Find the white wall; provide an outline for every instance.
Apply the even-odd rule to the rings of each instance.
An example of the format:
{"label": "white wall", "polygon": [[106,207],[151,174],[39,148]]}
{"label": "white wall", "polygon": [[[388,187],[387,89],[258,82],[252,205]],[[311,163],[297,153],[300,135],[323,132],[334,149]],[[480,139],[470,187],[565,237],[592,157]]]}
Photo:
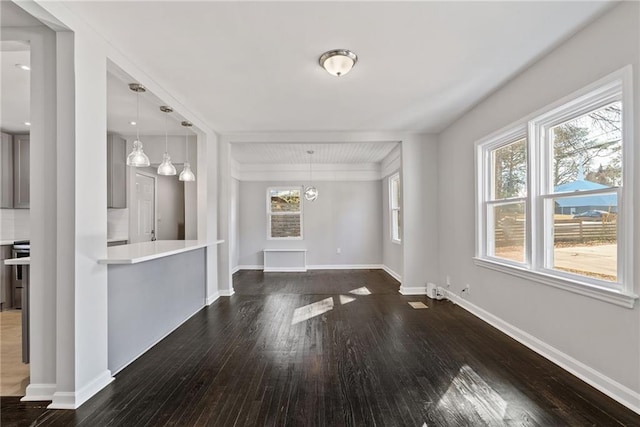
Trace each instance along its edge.
{"label": "white wall", "polygon": [[[263,262],[263,248],[307,248],[307,265],[312,266],[355,265],[380,265],[382,261],[382,215],[380,207],[382,194],[380,180],[354,182],[324,181],[314,183],[319,191],[319,198],[313,202],[303,202],[303,240],[289,241],[267,240],[266,192],[268,187],[287,186],[301,186],[300,182],[240,182],[239,213],[240,245],[239,265],[261,266]],[[341,254],[336,253],[337,248],[341,248]]]}
{"label": "white wall", "polygon": [[114,209],[107,209],[107,239],[113,239],[115,238],[123,240],[129,240],[129,208],[122,208]]}
{"label": "white wall", "polygon": [[[635,148],[640,147],[640,96],[639,63],[640,41],[639,27],[640,5],[634,1],[620,4],[526,70],[463,116],[440,136],[438,157],[439,175],[438,207],[439,211],[440,284],[448,274],[452,280],[451,291],[458,294],[466,283],[472,285],[468,302],[520,330],[548,353],[564,360],[565,366],[640,411],[640,308],[637,302],[634,309],[629,309],[570,292],[483,268],[474,265],[474,141],[563,97],[628,64],[633,64]],[[640,214],[634,218],[635,267],[640,266]],[[636,196],[640,187],[640,150],[636,149],[634,163]],[[640,212],[640,198],[635,197],[635,213]],[[635,292],[640,293],[636,280]]]}
{"label": "white wall", "polygon": [[185,212],[184,183],[175,176],[158,176],[157,182],[158,186],[157,194],[158,200],[157,205],[158,209],[157,214],[157,238],[160,240],[175,240],[184,238]]}

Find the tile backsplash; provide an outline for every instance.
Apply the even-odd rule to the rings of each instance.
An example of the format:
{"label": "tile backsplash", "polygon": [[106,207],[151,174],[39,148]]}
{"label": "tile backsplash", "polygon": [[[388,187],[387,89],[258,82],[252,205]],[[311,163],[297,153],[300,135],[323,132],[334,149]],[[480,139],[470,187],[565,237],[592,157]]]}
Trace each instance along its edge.
{"label": "tile backsplash", "polygon": [[126,240],[129,236],[129,208],[123,209],[107,209],[107,238],[112,239],[116,238]]}
{"label": "tile backsplash", "polygon": [[7,240],[30,239],[30,209],[0,209],[0,240]]}

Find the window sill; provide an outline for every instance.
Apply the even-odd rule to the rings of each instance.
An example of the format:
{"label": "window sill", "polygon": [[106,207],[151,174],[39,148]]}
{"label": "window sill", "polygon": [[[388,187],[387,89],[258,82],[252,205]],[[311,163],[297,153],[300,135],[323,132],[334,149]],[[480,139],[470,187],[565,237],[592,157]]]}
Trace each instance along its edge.
{"label": "window sill", "polygon": [[567,279],[552,275],[526,269],[491,260],[475,257],[474,261],[476,265],[482,267],[530,280],[550,286],[562,289],[578,294],[596,299],[627,308],[633,308],[638,295],[610,289],[595,286],[577,281]]}

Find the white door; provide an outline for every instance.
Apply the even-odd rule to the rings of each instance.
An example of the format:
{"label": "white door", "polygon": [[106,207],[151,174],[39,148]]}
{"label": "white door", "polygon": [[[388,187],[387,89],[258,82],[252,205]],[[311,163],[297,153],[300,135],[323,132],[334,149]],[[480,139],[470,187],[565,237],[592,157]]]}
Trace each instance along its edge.
{"label": "white door", "polygon": [[132,237],[132,242],[139,242],[155,240],[155,178],[138,173],[136,173],[136,201],[135,205],[137,210],[137,226]]}

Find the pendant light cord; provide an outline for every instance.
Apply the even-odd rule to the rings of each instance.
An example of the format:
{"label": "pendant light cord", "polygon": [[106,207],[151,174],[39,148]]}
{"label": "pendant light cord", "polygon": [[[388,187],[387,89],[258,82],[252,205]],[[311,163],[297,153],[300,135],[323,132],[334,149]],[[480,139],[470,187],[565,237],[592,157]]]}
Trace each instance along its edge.
{"label": "pendant light cord", "polygon": [[186,151],[186,155],[185,162],[188,163],[189,161],[189,150],[188,148],[189,144],[188,129],[185,129]]}
{"label": "pendant light cord", "polygon": [[167,126],[168,120],[168,112],[165,112],[165,118],[164,122],[165,132],[165,153],[168,153],[168,124]]}
{"label": "pendant light cord", "polygon": [[310,157],[309,163],[310,167],[310,186],[312,183],[312,157],[313,153],[309,153]]}
{"label": "pendant light cord", "polygon": [[136,140],[140,141],[139,140],[139,95],[139,91],[136,91],[136,101],[137,99],[136,106]]}

